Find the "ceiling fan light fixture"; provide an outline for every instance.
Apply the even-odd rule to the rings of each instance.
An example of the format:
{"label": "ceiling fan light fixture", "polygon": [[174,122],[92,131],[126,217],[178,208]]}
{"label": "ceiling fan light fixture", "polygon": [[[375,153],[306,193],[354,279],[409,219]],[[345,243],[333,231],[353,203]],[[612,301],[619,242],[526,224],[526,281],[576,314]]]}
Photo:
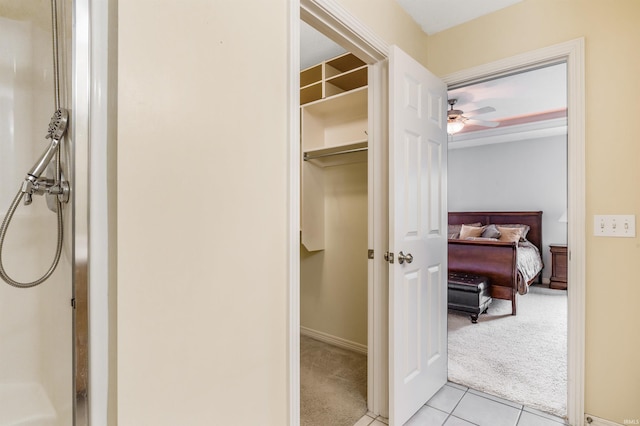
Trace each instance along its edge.
{"label": "ceiling fan light fixture", "polygon": [[[474,117],[478,115],[496,111],[494,107],[488,106],[466,112],[458,109],[454,109],[454,105],[457,103],[457,99],[448,99],[448,103],[451,107],[447,112],[447,133],[450,135],[460,132],[464,127],[469,118]],[[500,122],[490,121],[483,121],[472,118],[469,124],[487,127],[497,127]]]}
{"label": "ceiling fan light fixture", "polygon": [[447,126],[447,133],[451,135],[460,132],[464,127],[464,122],[460,120],[456,119],[448,119]]}

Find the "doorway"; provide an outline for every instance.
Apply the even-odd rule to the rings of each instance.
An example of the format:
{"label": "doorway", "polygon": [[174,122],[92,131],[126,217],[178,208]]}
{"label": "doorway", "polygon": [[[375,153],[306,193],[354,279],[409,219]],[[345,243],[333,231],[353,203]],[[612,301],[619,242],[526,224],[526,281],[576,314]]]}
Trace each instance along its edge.
{"label": "doorway", "polygon": [[301,21],[300,76],[301,163],[300,354],[301,423],[305,425],[342,424],[354,423],[367,412],[367,303],[368,269],[367,265],[368,211],[368,66],[361,60]]}
{"label": "doorway", "polygon": [[[449,157],[448,192],[450,212],[495,212],[540,211],[541,241],[532,231],[518,242],[518,258],[527,257],[535,269],[519,266],[517,270],[533,280],[529,286],[518,286],[517,315],[512,316],[509,300],[494,299],[476,325],[454,310],[449,315],[449,380],[491,394],[561,417],[566,415],[567,382],[566,377],[567,291],[549,287],[552,270],[562,266],[557,256],[552,257],[551,248],[567,246],[567,222],[564,214],[567,208],[567,191],[566,66],[563,62],[455,88],[449,90],[449,101],[456,110],[469,117],[461,131],[451,133],[449,137]],[[495,225],[489,225],[482,237],[496,239]],[[544,357],[530,355],[534,353],[545,353]]]}
{"label": "doorway", "polygon": [[[444,77],[448,85],[463,84],[488,75],[498,75],[512,70],[537,65],[552,60],[567,59],[569,79],[569,126],[571,130],[568,137],[570,198],[568,203],[569,215],[568,240],[571,249],[571,260],[568,266],[571,281],[575,288],[569,298],[569,347],[568,352],[569,384],[568,418],[574,424],[582,425],[584,409],[583,373],[584,369],[584,210],[584,42],[580,39],[488,64]],[[383,64],[390,48],[374,34],[363,28],[358,20],[333,3],[316,0],[306,0],[292,5],[290,11],[291,44],[290,75],[295,76],[299,71],[297,53],[299,16],[330,36],[347,40],[351,50],[369,58],[375,87],[382,88],[387,77]],[[291,424],[299,424],[299,256],[299,184],[298,177],[300,172],[299,125],[297,99],[292,95],[290,105],[289,133],[290,137],[290,234],[289,256],[291,268],[289,292],[291,302],[289,311],[290,407]],[[376,282],[368,288],[369,305],[368,320],[369,327],[368,352],[375,355],[369,357],[369,408],[373,413],[388,414],[388,317],[386,291],[382,280]],[[378,194],[373,213],[374,219],[372,229],[381,231],[372,233],[374,253],[383,253],[388,246],[384,232],[388,225],[388,208]],[[385,165],[381,158],[373,159],[373,186],[383,189]],[[388,265],[380,260],[369,267],[378,278],[388,277]],[[385,124],[374,120],[377,136],[386,134]],[[290,90],[293,94],[299,89],[297,77],[290,78]],[[382,89],[373,94],[380,106],[386,95]],[[382,109],[372,112],[373,117],[382,117]],[[370,143],[379,144],[379,140],[373,139]]]}
{"label": "doorway", "polygon": [[443,77],[449,88],[459,87],[485,80],[490,77],[497,77],[564,61],[567,65],[567,216],[567,244],[569,248],[569,259],[566,272],[572,285],[567,297],[567,417],[571,424],[584,425],[584,367],[585,330],[584,326],[585,310],[585,196],[585,138],[584,39],[577,39],[543,48],[475,67]]}
{"label": "doorway", "polygon": [[368,273],[368,228],[369,195],[368,138],[370,124],[368,116],[368,65],[363,61],[301,20],[300,64],[301,178],[300,311],[300,356],[301,422],[306,425],[354,423],[367,412]]}
{"label": "doorway", "polygon": [[[387,363],[386,312],[386,287],[381,284],[381,277],[388,275],[388,267],[382,256],[387,245],[387,236],[382,232],[374,232],[375,229],[385,229],[387,218],[386,206],[377,195],[383,184],[381,169],[384,163],[380,152],[387,126],[381,118],[385,116],[380,109],[385,96],[383,83],[386,79],[385,63],[387,47],[366,32],[352,30],[359,26],[352,16],[343,15],[341,20],[350,24],[336,27],[333,22],[339,11],[334,10],[336,5],[324,5],[314,1],[302,1],[299,8],[292,6],[291,21],[292,27],[300,26],[300,18],[330,39],[340,44],[345,51],[351,52],[366,64],[368,69],[367,112],[369,119],[368,129],[367,176],[367,242],[364,257],[368,258],[368,250],[380,254],[366,263],[366,346],[360,346],[367,354],[367,372],[366,395],[367,407],[370,412],[386,414],[388,399],[386,367]],[[293,424],[299,424],[300,414],[300,297],[300,257],[302,248],[298,221],[292,220],[290,224],[291,245],[290,250],[291,277],[290,298],[290,343],[291,377],[290,386],[292,400],[290,414]],[[293,178],[301,175],[301,151],[299,143],[300,129],[299,102],[295,99],[291,101],[290,136],[295,143],[290,147],[291,178],[290,191],[292,199],[290,205],[292,218],[300,218],[300,182]],[[294,57],[291,61],[292,92],[299,92],[299,40],[297,32],[292,38],[291,51]]]}

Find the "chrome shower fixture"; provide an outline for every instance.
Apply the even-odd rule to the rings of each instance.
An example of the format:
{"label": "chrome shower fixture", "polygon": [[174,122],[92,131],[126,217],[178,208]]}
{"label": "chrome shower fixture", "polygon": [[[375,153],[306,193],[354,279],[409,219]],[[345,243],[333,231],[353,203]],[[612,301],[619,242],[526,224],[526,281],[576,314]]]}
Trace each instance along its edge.
{"label": "chrome shower fixture", "polygon": [[[60,145],[67,129],[69,114],[67,110],[60,107],[60,76],[58,66],[58,41],[57,4],[56,0],[51,0],[52,16],[53,61],[54,98],[56,110],[50,121],[46,138],[52,140],[48,148],[28,173],[20,189],[13,200],[0,226],[0,278],[13,287],[22,288],[31,288],[44,282],[53,274],[59,262],[62,253],[64,228],[63,217],[63,203],[68,203],[70,196],[70,187],[62,172]],[[15,212],[23,198],[25,206],[31,204],[33,194],[46,196],[47,205],[57,216],[57,237],[56,250],[53,261],[46,273],[36,280],[29,282],[19,282],[10,277],[4,267],[2,255],[6,234]],[[46,171],[47,177],[40,177]]]}
{"label": "chrome shower fixture", "polygon": [[47,168],[59,148],[60,142],[67,130],[68,118],[68,110],[59,108],[53,115],[50,121],[46,138],[51,139],[51,143],[48,148],[28,173],[22,185],[21,191],[24,193],[24,204],[28,205],[32,203],[32,197],[34,194],[41,195],[45,194],[57,196],[60,202],[66,203],[69,199],[69,184],[60,176],[40,178]]}
{"label": "chrome shower fixture", "polygon": [[46,138],[57,139],[61,139],[66,131],[68,122],[68,111],[64,109],[60,108],[55,112],[50,121]]}

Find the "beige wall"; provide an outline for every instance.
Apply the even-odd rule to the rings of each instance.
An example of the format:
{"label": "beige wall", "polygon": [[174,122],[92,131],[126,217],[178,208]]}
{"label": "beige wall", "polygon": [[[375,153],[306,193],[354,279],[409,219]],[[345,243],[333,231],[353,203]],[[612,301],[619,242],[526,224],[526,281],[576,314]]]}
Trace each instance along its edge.
{"label": "beige wall", "polygon": [[399,5],[395,0],[337,0],[344,8],[359,19],[365,25],[371,29],[389,45],[394,44],[398,46],[421,63],[426,63],[427,57],[427,36],[415,22]]}
{"label": "beige wall", "polygon": [[362,162],[324,168],[325,210],[325,250],[310,252],[301,247],[300,319],[301,326],[363,345],[367,345],[367,235],[367,162]]}
{"label": "beige wall", "polygon": [[287,91],[288,7],[285,0],[243,2],[227,0],[190,2],[138,0],[119,2],[118,225],[118,425],[285,425],[288,417],[287,315],[288,261],[287,249],[288,215]]}
{"label": "beige wall", "polygon": [[640,291],[637,275],[637,265],[640,260],[640,244],[638,238],[630,239],[596,238],[592,236],[593,214],[640,214],[639,169],[640,147],[634,126],[614,126],[615,122],[634,123],[640,115],[640,104],[634,100],[640,95],[638,42],[640,38],[640,2],[633,0],[617,0],[613,2],[599,2],[583,0],[524,0],[523,2],[428,38],[428,67],[439,76],[535,49],[581,37],[585,38],[586,54],[586,234],[586,396],[585,409],[587,413],[622,424],[625,419],[640,419],[640,335],[637,316]]}

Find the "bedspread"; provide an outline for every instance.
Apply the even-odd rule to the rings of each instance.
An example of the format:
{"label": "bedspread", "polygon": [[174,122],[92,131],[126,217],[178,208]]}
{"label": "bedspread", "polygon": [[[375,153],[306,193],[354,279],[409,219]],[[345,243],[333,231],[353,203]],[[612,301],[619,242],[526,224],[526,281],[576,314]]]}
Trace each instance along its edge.
{"label": "bedspread", "polygon": [[543,265],[540,253],[537,247],[527,240],[518,242],[517,255],[518,285],[518,294],[526,294],[528,291],[528,286],[531,282],[543,268]]}

